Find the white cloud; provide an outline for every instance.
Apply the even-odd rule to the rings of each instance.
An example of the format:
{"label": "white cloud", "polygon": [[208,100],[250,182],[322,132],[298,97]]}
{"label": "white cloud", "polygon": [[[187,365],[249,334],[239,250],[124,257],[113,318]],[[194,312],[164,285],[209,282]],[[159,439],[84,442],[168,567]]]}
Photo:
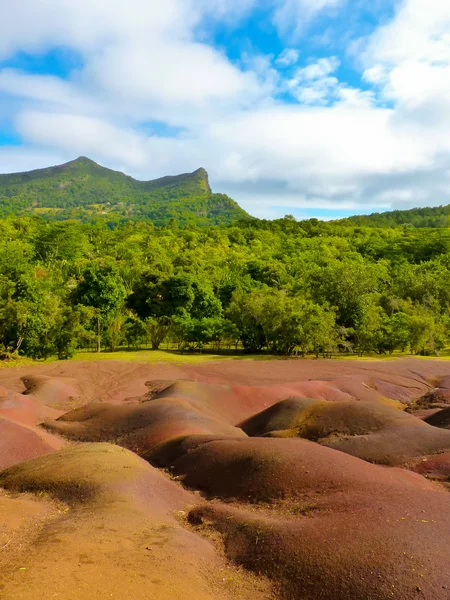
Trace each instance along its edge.
{"label": "white cloud", "polygon": [[295,65],[298,61],[300,53],[297,49],[289,48],[285,48],[280,54],[277,58],[275,62],[278,67],[284,68],[289,67]]}
{"label": "white cloud", "polygon": [[329,76],[336,71],[340,65],[340,61],[334,56],[326,58],[322,58],[317,61],[296,70],[292,78],[286,83],[286,87],[290,94],[300,102],[309,105],[325,105],[339,97],[342,86],[337,78]]}
{"label": "white cloud", "polygon": [[77,115],[70,114],[48,113],[32,111],[22,112],[17,121],[17,129],[28,142],[50,147],[55,147],[64,152],[71,151],[78,155],[83,154],[94,154],[98,156],[103,156],[109,160],[118,161],[140,167],[146,164],[148,156],[144,148],[146,138],[132,130],[115,127],[98,119]]}
{"label": "white cloud", "polygon": [[347,0],[284,0],[275,3],[277,7],[274,16],[274,21],[281,33],[290,35],[295,38],[299,36],[303,31],[306,24],[323,11],[336,8],[344,4]]}
{"label": "white cloud", "polygon": [[[254,213],[273,214],[271,206],[341,208],[405,206],[450,203],[450,36],[450,8],[436,0],[403,0],[393,20],[360,44],[362,75],[370,90],[351,87],[339,79],[339,58],[330,56],[298,68],[299,50],[288,48],[278,56],[245,56],[238,66],[196,33],[206,20],[243,18],[257,2],[232,0],[129,0],[128,4],[109,0],[74,0],[70,2],[19,0],[4,10],[0,22],[0,57],[20,51],[39,52],[62,44],[80,54],[83,65],[67,80],[6,69],[0,72],[0,94],[6,99],[0,110],[3,116],[8,109],[26,143],[25,148],[0,149],[1,170],[13,171],[46,166],[84,154],[104,164],[144,179],[207,167],[215,188],[229,193]],[[277,4],[274,16],[281,30],[299,30],[320,11],[339,8],[340,0],[288,0]],[[158,120],[184,129],[177,137],[165,138],[146,134],[139,123]],[[279,97],[289,92],[299,104],[285,104]]]}
{"label": "white cloud", "polygon": [[327,76],[336,71],[340,65],[340,60],[333,56],[326,58],[322,58],[306,67],[297,70],[294,77],[300,81],[309,80],[316,80]]}
{"label": "white cloud", "polygon": [[371,36],[365,55],[366,60],[395,65],[406,60],[415,60],[435,63],[450,60],[450,4],[444,0],[403,0],[398,8],[394,19],[386,25],[381,27]]}
{"label": "white cloud", "polygon": [[440,156],[450,150],[450,4],[438,0],[404,0],[398,9],[394,19],[389,23],[376,31],[369,40],[362,58],[367,68],[364,74],[366,80],[378,86],[383,99],[396,107],[390,122],[393,130],[409,135],[413,144],[426,148],[430,155]]}
{"label": "white cloud", "polygon": [[385,69],[382,65],[378,64],[365,70],[363,74],[363,80],[371,84],[381,84],[386,82],[387,78],[387,74]]}
{"label": "white cloud", "polygon": [[[84,86],[98,87],[107,96],[114,94],[143,102],[205,103],[222,99],[227,100],[254,94],[256,87],[252,75],[243,73],[229,62],[224,56],[209,45],[195,42],[193,38],[193,27],[215,8],[221,15],[226,7],[222,0],[205,0],[196,4],[194,0],[130,0],[126,3],[115,0],[74,0],[70,2],[46,0],[37,3],[33,0],[18,0],[3,13],[0,22],[0,57],[6,57],[20,50],[31,52],[44,51],[54,46],[70,47],[82,55],[86,66],[78,75]],[[239,2],[231,2],[228,9],[235,15]]]}

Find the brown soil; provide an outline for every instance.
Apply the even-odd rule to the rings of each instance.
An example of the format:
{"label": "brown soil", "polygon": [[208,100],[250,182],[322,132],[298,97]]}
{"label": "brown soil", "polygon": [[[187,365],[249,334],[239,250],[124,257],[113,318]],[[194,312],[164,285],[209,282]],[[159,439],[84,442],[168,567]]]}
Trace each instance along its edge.
{"label": "brown soil", "polygon": [[432,426],[442,428],[447,430],[450,429],[450,407],[443,409],[426,418],[425,421]]}
{"label": "brown soil", "polygon": [[[2,570],[2,599],[27,600],[58,597],[70,600],[78,599],[134,598],[138,599],[163,598],[178,600],[224,600],[235,598],[261,599],[271,597],[270,587],[264,578],[258,581],[236,568],[231,568],[208,540],[182,526],[176,517],[176,513],[194,504],[196,499],[135,455],[123,449],[104,444],[86,444],[18,465],[0,475],[0,483],[7,491],[44,493],[55,499],[69,503],[66,511],[46,525],[40,532],[31,548],[16,557],[16,565]],[[14,538],[0,559],[17,550]]]}
{"label": "brown soil", "polygon": [[39,400],[42,405],[48,406],[52,406],[58,409],[63,409],[72,408],[77,405],[84,403],[80,392],[77,388],[77,382],[75,379],[62,377],[54,378],[41,375],[32,375],[30,376],[25,376],[21,378],[25,386],[26,390],[23,394],[30,395]]}
{"label": "brown soil", "polygon": [[377,600],[450,599],[450,431],[417,418],[415,411],[428,411],[435,400],[444,401],[450,388],[450,362],[410,359],[398,361],[361,362],[312,360],[230,361],[183,366],[112,362],[64,363],[0,370],[0,467],[0,499],[0,597],[5,600],[70,599],[238,600]]}
{"label": "brown soil", "polygon": [[135,405],[92,404],[85,408],[73,411],[55,421],[47,421],[44,426],[50,431],[79,441],[112,441],[133,451],[149,460],[155,452],[159,452],[162,446],[178,438],[195,435],[236,436],[245,436],[244,432],[221,419],[210,416],[209,411],[202,412],[187,399],[176,396],[164,396],[154,400]]}
{"label": "brown soil", "polygon": [[311,440],[372,462],[393,466],[402,465],[415,458],[450,449],[450,432],[440,430],[409,414],[391,406],[377,402],[332,402],[310,399],[287,399],[244,421],[240,426],[249,436],[298,437]]}
{"label": "brown soil", "polygon": [[437,385],[446,387],[446,378],[450,378],[450,362],[409,358],[391,361],[286,360],[264,361],[244,361],[238,360],[211,362],[194,365],[131,363],[116,361],[54,363],[34,366],[0,369],[0,385],[19,393],[23,392],[24,386],[21,377],[45,376],[53,378],[67,378],[78,381],[76,387],[85,404],[97,401],[122,402],[124,398],[141,396],[149,390],[144,383],[150,380],[188,380],[237,387],[262,387],[267,396],[260,398],[243,389],[241,405],[235,407],[234,421],[242,420],[265,408],[265,403],[272,403],[293,395],[318,398],[344,400],[350,397],[364,399],[388,398],[408,404],[423,396]]}

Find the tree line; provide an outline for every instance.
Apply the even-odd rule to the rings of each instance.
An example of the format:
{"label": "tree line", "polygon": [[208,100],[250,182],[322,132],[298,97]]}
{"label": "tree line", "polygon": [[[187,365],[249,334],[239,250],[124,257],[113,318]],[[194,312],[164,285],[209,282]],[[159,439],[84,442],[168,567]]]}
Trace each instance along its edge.
{"label": "tree line", "polygon": [[182,351],[213,349],[293,355],[331,356],[336,353],[391,353],[397,349],[417,354],[437,354],[448,345],[450,330],[450,231],[410,227],[382,228],[356,226],[346,223],[326,223],[315,220],[298,222],[290,216],[274,221],[243,221],[230,226],[203,228],[179,228],[175,222],[159,229],[150,223],[132,223],[109,227],[104,223],[50,223],[36,217],[0,219],[0,345],[3,356],[22,355],[43,359],[55,354],[67,359],[79,348],[114,350],[125,345],[135,349],[147,344],[156,349],[166,342]]}

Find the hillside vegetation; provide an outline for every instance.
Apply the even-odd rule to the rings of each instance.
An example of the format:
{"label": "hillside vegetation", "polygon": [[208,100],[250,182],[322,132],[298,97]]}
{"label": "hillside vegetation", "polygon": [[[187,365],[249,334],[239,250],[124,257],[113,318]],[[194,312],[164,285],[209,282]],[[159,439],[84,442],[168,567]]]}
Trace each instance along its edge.
{"label": "hillside vegetation", "polygon": [[144,182],[136,180],[122,173],[105,168],[85,157],[81,157],[63,165],[23,173],[0,175],[0,216],[35,214],[47,220],[78,220],[90,222],[94,219],[100,219],[111,225],[127,221],[150,220],[157,225],[166,225],[173,219],[181,225],[192,225],[203,226],[229,223],[249,216],[232,199],[222,194],[213,194],[209,185],[207,173],[203,168],[191,173]]}
{"label": "hillside vegetation", "polygon": [[418,208],[407,210],[398,210],[381,213],[375,213],[368,215],[361,215],[353,216],[339,222],[355,225],[374,227],[387,227],[391,228],[400,226],[404,226],[438,228],[445,228],[450,226],[450,205],[445,206]]}
{"label": "hillside vegetation", "polygon": [[62,358],[70,356],[78,348],[106,347],[111,350],[125,344],[135,348],[148,343],[155,349],[167,341],[184,350],[237,348],[252,353],[264,351],[284,355],[330,356],[336,353],[390,353],[396,350],[433,355],[448,346],[450,331],[450,230],[364,227],[314,221],[296,222],[291,216],[275,221],[244,220],[230,226],[179,228],[177,224],[160,228],[146,222],[132,222],[112,228],[102,221],[91,223],[53,223],[33,216],[0,219],[0,342],[5,354],[16,353],[38,358],[56,354]]}

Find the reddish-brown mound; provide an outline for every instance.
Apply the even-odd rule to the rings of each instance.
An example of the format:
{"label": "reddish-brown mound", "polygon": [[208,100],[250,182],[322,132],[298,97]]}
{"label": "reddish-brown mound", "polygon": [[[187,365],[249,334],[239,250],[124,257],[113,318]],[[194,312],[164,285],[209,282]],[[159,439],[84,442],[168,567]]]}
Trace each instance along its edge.
{"label": "reddish-brown mound", "polygon": [[86,404],[94,401],[123,402],[124,398],[141,396],[147,392],[146,382],[150,380],[194,380],[200,383],[216,384],[228,387],[224,395],[219,394],[214,406],[223,411],[222,415],[232,423],[242,420],[278,401],[293,395],[340,401],[354,399],[377,400],[387,398],[407,404],[415,401],[437,385],[442,388],[446,388],[446,376],[450,371],[450,362],[413,358],[388,361],[290,360],[254,361],[229,360],[190,365],[132,363],[123,361],[75,362],[70,361],[34,366],[0,370],[0,384],[19,393],[24,387],[19,377],[44,375],[51,378],[71,378],[77,381],[76,388]]}
{"label": "reddish-brown mound", "polygon": [[62,409],[63,408],[69,408],[82,403],[80,392],[76,387],[76,380],[69,378],[54,378],[41,375],[29,375],[21,377],[26,389],[25,394],[31,394],[36,398],[44,405]]}
{"label": "reddish-brown mound", "polygon": [[292,439],[251,438],[212,440],[203,440],[199,438],[190,443],[185,441],[184,452],[173,464],[172,470],[189,487],[199,489],[215,497],[255,502],[270,502],[281,498],[306,500],[313,503],[316,508],[337,510],[341,505],[356,509],[360,503],[372,502],[372,496],[385,495],[394,485],[398,494],[401,489],[420,490],[435,490],[434,485],[410,472],[400,469],[389,469],[377,466],[306,440]]}
{"label": "reddish-brown mound", "polygon": [[5,419],[0,418],[0,470],[4,469],[11,466],[26,460],[34,458],[54,451],[55,447],[46,442],[44,436],[51,437],[43,432],[42,437],[35,431],[26,427]]}
{"label": "reddish-brown mound", "polygon": [[327,513],[312,517],[288,517],[274,510],[265,512],[245,510],[227,505],[210,504],[190,512],[191,523],[206,525],[221,532],[224,538],[227,557],[257,573],[267,575],[278,583],[281,597],[287,600],[297,599],[306,600],[411,600],[418,597],[427,600],[448,600],[450,581],[448,565],[449,538],[441,535],[442,529],[450,526],[446,496],[428,494],[415,498],[413,494],[408,498],[410,505],[373,506],[353,512]]}
{"label": "reddish-brown mound", "polygon": [[415,402],[413,406],[413,410],[426,410],[440,408],[444,408],[450,405],[450,389],[435,388],[420,398]]}
{"label": "reddish-brown mound", "polygon": [[440,410],[427,418],[426,416],[425,422],[434,427],[446,429],[450,429],[450,407]]}
{"label": "reddish-brown mound", "polygon": [[372,462],[389,465],[401,465],[415,458],[450,449],[450,435],[435,428],[407,413],[384,404],[373,402],[328,402],[317,400],[292,398],[279,403],[241,423],[240,427],[250,436],[297,437],[308,439]]}
{"label": "reddish-brown mound", "polygon": [[192,510],[189,517],[193,523],[211,525],[224,535],[227,555],[248,568],[271,577],[278,582],[283,598],[342,600],[358,600],[395,598],[408,600],[419,594],[429,600],[447,600],[450,581],[447,556],[450,549],[450,536],[439,534],[450,526],[450,498],[443,488],[407,471],[376,466],[304,440],[259,439],[216,441],[202,444],[175,463],[175,472],[182,474],[184,482],[217,497],[230,500],[272,503],[258,508],[253,503],[246,509],[212,503]]}
{"label": "reddish-brown mound", "polygon": [[180,509],[193,500],[192,496],[181,488],[175,485],[161,473],[148,465],[148,463],[129,451],[114,445],[100,443],[71,446],[55,453],[18,464],[0,473],[0,485],[6,489],[18,492],[44,492],[62,501],[77,504],[88,500],[103,503],[116,501],[122,499],[150,502],[153,512]]}
{"label": "reddish-brown mound", "polygon": [[[435,428],[389,405],[409,405],[436,386],[444,387],[447,362],[415,360],[386,362],[284,361],[231,361],[185,366],[110,363],[49,365],[32,371],[50,378],[77,377],[77,388],[86,402],[108,400],[117,404],[92,404],[48,423],[48,428],[75,440],[112,441],[132,449],[155,464],[171,468],[186,486],[202,491],[210,500],[207,505],[190,510],[191,521],[203,527],[208,524],[223,534],[228,557],[259,574],[269,576],[278,584],[279,595],[287,600],[375,600],[424,598],[428,600],[448,600],[450,589],[449,551],[450,499],[445,487],[410,471],[373,465],[348,454],[395,465],[406,463],[414,470],[444,481],[450,452],[423,457],[450,448],[448,430]],[[247,580],[230,590],[240,571],[227,570],[209,542],[182,528],[170,511],[186,512],[199,499],[126,450],[103,444],[84,444],[16,466],[0,476],[0,483],[13,491],[34,490],[67,502],[60,519],[44,530],[35,549],[14,559],[0,594],[4,599],[34,600],[45,589],[49,596],[71,599],[120,597],[205,600],[272,597],[270,590],[247,585]],[[252,438],[231,425],[244,419],[252,434],[268,436]],[[50,386],[46,403],[62,397],[71,402],[67,389],[59,394]],[[277,436],[305,436],[320,443]],[[299,397],[265,409],[293,394]],[[150,393],[143,383],[156,379]],[[14,377],[0,372],[0,381]],[[26,572],[17,572],[17,564],[23,564]],[[5,574],[0,551],[0,571]],[[419,466],[429,462],[426,472]],[[160,380],[184,379],[175,383]],[[131,395],[133,404],[123,402]]]}
{"label": "reddish-brown mound", "polygon": [[429,478],[444,482],[450,482],[450,452],[445,452],[434,456],[422,459],[412,466],[412,470]]}
{"label": "reddish-brown mound", "polygon": [[61,415],[61,411],[56,410],[52,408],[44,406],[41,403],[36,397],[27,395],[20,394],[2,388],[0,391],[0,417],[6,418],[12,421],[29,426],[34,426],[45,418],[51,417],[56,418]]}
{"label": "reddish-brown mound", "polygon": [[[0,553],[2,580],[1,598],[6,600],[62,597],[67,600],[115,598],[193,600],[264,600],[271,596],[268,584],[263,580],[259,582],[226,564],[210,542],[183,528],[172,513],[187,508],[195,502],[195,496],[187,492],[129,451],[109,444],[84,444],[16,466],[0,474],[0,485],[14,492],[41,492],[70,504],[60,507],[61,515],[42,531],[35,546],[20,552],[20,539],[12,539],[4,554]],[[15,560],[3,562],[10,552]]]}
{"label": "reddish-brown mound", "polygon": [[55,421],[46,422],[46,428],[72,439],[87,441],[114,441],[118,444],[132,450],[142,457],[150,459],[155,451],[160,451],[162,446],[177,439],[192,435],[223,436],[246,436],[242,431],[221,420],[198,409],[188,399],[177,397],[165,396],[158,399],[135,405],[125,405],[93,404],[66,414]]}
{"label": "reddish-brown mound", "polygon": [[62,448],[67,444],[61,439],[38,427],[37,424],[44,418],[60,416],[61,412],[41,404],[37,398],[16,393],[0,387],[0,470],[22,461],[37,457]]}

